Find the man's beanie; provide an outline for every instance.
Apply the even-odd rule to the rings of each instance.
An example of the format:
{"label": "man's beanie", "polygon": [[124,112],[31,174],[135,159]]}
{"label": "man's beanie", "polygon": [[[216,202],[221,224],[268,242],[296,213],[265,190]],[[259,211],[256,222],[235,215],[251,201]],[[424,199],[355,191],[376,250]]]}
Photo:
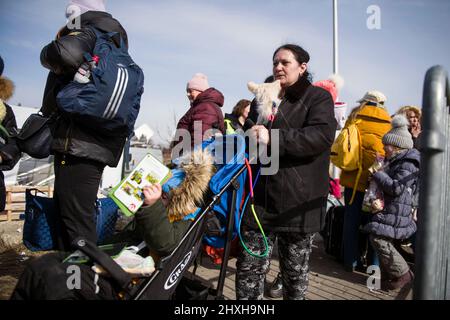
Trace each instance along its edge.
{"label": "man's beanie", "polygon": [[201,73],[196,73],[191,80],[188,81],[187,85],[187,89],[192,89],[197,90],[202,92],[208,89],[209,87],[207,76]]}
{"label": "man's beanie", "polygon": [[0,55],[0,77],[3,73],[4,67],[4,63],[2,58],[1,57]]}
{"label": "man's beanie", "polygon": [[413,148],[413,142],[412,137],[408,129],[409,123],[407,119],[404,115],[399,114],[395,116],[392,120],[392,129],[387,133],[383,136],[382,141],[384,145],[391,145],[403,149],[409,149]]}

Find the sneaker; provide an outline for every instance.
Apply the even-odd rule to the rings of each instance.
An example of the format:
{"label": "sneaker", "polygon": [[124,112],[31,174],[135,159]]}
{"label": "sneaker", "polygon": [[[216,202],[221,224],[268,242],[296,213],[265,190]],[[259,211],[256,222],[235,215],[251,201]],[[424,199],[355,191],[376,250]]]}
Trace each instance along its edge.
{"label": "sneaker", "polygon": [[389,284],[389,289],[394,290],[402,288],[408,284],[414,279],[414,275],[410,269],[408,272],[401,276],[397,278],[390,281]]}
{"label": "sneaker", "polygon": [[275,279],[269,287],[268,293],[269,297],[274,298],[281,298],[283,295],[283,288],[281,275],[279,272],[277,276]]}

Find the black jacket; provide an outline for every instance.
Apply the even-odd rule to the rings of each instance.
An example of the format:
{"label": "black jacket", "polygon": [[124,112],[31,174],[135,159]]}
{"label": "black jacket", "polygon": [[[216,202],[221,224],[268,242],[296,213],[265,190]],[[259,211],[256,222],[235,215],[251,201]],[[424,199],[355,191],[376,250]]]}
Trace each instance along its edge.
{"label": "black jacket", "polygon": [[[225,116],[225,129],[227,134],[228,134],[232,131],[235,131],[232,133],[235,133],[237,131],[244,131],[244,128],[239,121],[239,120],[235,115],[226,113]],[[227,123],[228,121],[229,125],[228,127]]]}
{"label": "black jacket", "polygon": [[15,116],[12,109],[7,103],[1,103],[0,108],[5,108],[5,116],[1,123],[2,127],[6,130],[6,132],[0,131],[0,155],[2,159],[2,163],[0,165],[0,170],[11,170],[16,164],[21,157],[21,153],[17,145],[14,135],[16,135],[18,131]]}
{"label": "black jacket", "polygon": [[0,100],[0,108],[4,110],[0,110],[0,114],[4,115],[4,119],[0,119],[2,127],[0,131],[0,155],[2,159],[0,166],[0,212],[5,209],[6,193],[3,170],[11,170],[17,163],[21,157],[21,153],[16,143],[16,141],[13,135],[17,134],[17,128],[15,116],[10,106]]}
{"label": "black jacket", "polygon": [[[271,130],[271,137],[275,128],[279,130],[279,152],[271,157],[279,157],[279,171],[273,175],[260,176],[255,189],[255,208],[264,229],[271,231],[281,231],[311,233],[320,231],[324,223],[329,182],[330,149],[334,139],[337,125],[334,115],[334,106],[331,96],[326,90],[311,85],[308,80],[301,78],[298,82],[287,89],[285,96],[280,105]],[[248,209],[244,217],[244,224],[251,228],[256,228],[256,222]]]}
{"label": "black jacket", "polygon": [[[83,61],[83,52],[87,51],[92,52],[95,45],[96,38],[93,32],[85,27],[92,26],[104,32],[117,32],[120,36],[113,40],[118,44],[121,37],[127,45],[127,35],[121,24],[108,13],[95,11],[89,11],[81,15],[81,30],[69,30],[66,26],[58,33],[58,38],[42,49],[41,56],[41,62],[44,67],[50,69],[44,93],[43,102],[41,110],[44,115],[49,115],[57,111],[56,96],[61,89],[72,80],[77,68]],[[98,130],[84,126],[81,122],[74,122],[69,115],[61,115],[56,123],[52,148],[55,153],[69,154],[76,157],[94,160],[113,167],[118,164],[126,139],[126,133],[122,136],[107,136],[99,134]]]}

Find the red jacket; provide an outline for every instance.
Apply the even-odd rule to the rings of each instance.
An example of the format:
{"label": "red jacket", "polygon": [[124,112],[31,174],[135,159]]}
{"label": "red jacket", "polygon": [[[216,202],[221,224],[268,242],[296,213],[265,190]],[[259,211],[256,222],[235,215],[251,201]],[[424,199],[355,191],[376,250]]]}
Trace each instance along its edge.
{"label": "red jacket", "polygon": [[[207,139],[209,137],[204,137],[205,132],[210,129],[214,129],[219,130],[223,135],[225,132],[223,115],[221,109],[224,103],[224,97],[221,92],[214,88],[209,88],[197,96],[191,107],[179,121],[177,127],[177,131],[182,128],[190,132],[191,146],[193,146],[195,141],[202,141]],[[199,130],[194,131],[194,122],[201,121],[201,131]],[[178,132],[173,145],[175,145],[182,141],[182,140]],[[198,125],[199,129],[200,125]]]}

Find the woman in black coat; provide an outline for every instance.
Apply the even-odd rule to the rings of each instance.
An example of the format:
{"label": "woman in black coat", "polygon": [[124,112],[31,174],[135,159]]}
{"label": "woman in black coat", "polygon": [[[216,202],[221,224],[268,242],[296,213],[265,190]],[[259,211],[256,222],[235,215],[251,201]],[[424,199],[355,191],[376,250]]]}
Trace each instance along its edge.
{"label": "woman in black coat", "polygon": [[12,136],[17,133],[17,126],[15,116],[11,107],[3,101],[8,100],[13,95],[14,89],[14,85],[12,81],[2,75],[4,66],[2,58],[0,56],[0,212],[5,209],[6,195],[6,190],[4,180],[4,175],[2,171],[7,170],[11,170],[16,164],[20,158],[21,154],[17,146],[16,141]]}
{"label": "woman in black coat", "polygon": [[[267,145],[278,144],[279,148],[271,154],[272,162],[279,160],[279,170],[274,174],[260,177],[255,189],[255,208],[268,239],[269,255],[264,258],[254,258],[244,250],[238,255],[236,282],[237,299],[263,299],[264,279],[268,268],[274,240],[278,236],[278,243],[284,299],[304,299],[308,284],[308,266],[313,237],[324,226],[328,188],[328,171],[330,159],[330,149],[334,139],[337,124],[334,115],[332,96],[324,89],[312,86],[307,68],[309,54],[298,45],[286,44],[277,49],[273,56],[273,72],[275,79],[281,82],[281,101],[270,132],[266,127],[259,125],[253,127],[251,136],[257,139],[258,143]],[[247,246],[254,252],[262,254],[265,249],[261,234],[252,215],[247,208],[242,224],[242,236]],[[272,141],[276,129],[279,134],[278,141]]]}

